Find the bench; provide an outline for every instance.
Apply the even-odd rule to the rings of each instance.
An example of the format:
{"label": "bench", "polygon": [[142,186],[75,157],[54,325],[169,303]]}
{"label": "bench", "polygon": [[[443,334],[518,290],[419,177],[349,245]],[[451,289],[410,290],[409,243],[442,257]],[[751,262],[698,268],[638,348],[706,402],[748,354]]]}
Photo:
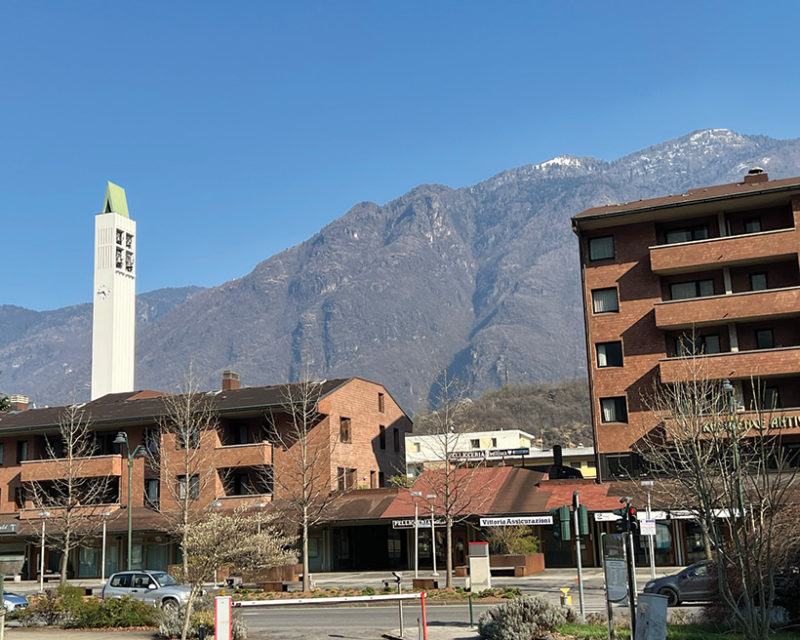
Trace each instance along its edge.
{"label": "bench", "polygon": [[412,585],[413,589],[427,590],[438,589],[438,581],[433,579],[423,578],[416,578],[412,580]]}

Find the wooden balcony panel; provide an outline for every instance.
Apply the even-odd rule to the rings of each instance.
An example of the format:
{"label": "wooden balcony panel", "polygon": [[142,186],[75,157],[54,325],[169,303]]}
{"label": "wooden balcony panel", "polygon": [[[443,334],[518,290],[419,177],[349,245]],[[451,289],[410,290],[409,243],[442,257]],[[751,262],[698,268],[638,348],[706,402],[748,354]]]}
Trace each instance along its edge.
{"label": "wooden balcony panel", "polygon": [[[73,459],[73,470],[77,477],[102,477],[111,476],[120,477],[122,473],[122,458],[119,454],[77,458]],[[66,478],[68,474],[68,459],[55,459],[31,460],[21,462],[21,482],[32,482]]]}
{"label": "wooden balcony panel", "polygon": [[766,378],[776,376],[796,375],[800,370],[800,346],[773,349],[730,352],[700,356],[692,362],[692,366],[687,366],[687,360],[682,358],[667,358],[660,360],[659,365],[661,381],[665,383],[675,383],[691,379],[693,375],[700,375],[709,379],[735,379]]}
{"label": "wooden balcony panel", "polygon": [[260,508],[254,505],[261,504],[263,505],[272,501],[272,494],[252,494],[250,495],[243,495],[221,496],[216,498],[215,502],[219,503],[219,508],[223,510],[232,510],[242,508],[246,508],[256,510]]}
{"label": "wooden balcony panel", "polygon": [[216,469],[239,467],[268,465],[272,465],[272,445],[266,442],[252,444],[220,446],[215,448],[214,453],[214,465]]}
{"label": "wooden balcony panel", "polygon": [[787,288],[748,292],[725,295],[660,302],[655,303],[655,321],[658,328],[663,330],[687,328],[758,320],[768,318],[786,318],[800,315],[800,286]]}
{"label": "wooden balcony panel", "polygon": [[755,263],[768,259],[773,260],[796,256],[799,248],[797,231],[793,228],[734,236],[728,236],[675,244],[654,246],[650,248],[651,271],[660,275],[668,275]]}

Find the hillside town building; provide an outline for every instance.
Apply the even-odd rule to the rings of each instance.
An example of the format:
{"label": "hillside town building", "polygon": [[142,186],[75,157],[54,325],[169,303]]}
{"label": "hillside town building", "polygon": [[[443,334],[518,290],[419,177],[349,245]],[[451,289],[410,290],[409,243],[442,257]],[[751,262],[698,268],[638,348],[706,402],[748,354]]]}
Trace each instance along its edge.
{"label": "hillside town building", "polygon": [[[450,462],[460,465],[547,467],[556,463],[556,457],[552,448],[535,447],[536,437],[519,429],[498,430],[424,435],[410,435],[406,437],[406,470],[409,477],[417,477],[425,470],[443,468],[445,456],[449,454]],[[562,447],[559,463],[578,470],[584,478],[595,478],[595,461],[594,450],[590,447]]]}
{"label": "hillside town building", "polygon": [[757,396],[770,411],[769,426],[779,431],[790,459],[796,466],[800,460],[800,333],[797,326],[800,313],[800,177],[770,181],[766,172],[754,168],[738,183],[694,189],[682,194],[589,209],[573,217],[572,224],[579,241],[594,441],[599,463],[598,475],[602,480],[635,477],[644,472],[636,452],[637,441],[659,424],[661,418],[649,409],[645,400],[655,384],[673,384],[686,380],[686,355],[699,357],[707,379],[727,380],[733,391],[730,400],[741,421],[754,420]]}
{"label": "hillside town building", "polygon": [[[46,528],[55,541],[63,508],[56,495],[48,496],[46,488],[70,472],[58,428],[69,414],[88,421],[93,437],[92,455],[79,463],[77,475],[104,484],[103,493],[78,506],[93,517],[93,534],[69,561],[69,577],[100,577],[101,541],[100,524],[106,520],[105,576],[125,566],[127,518],[131,512],[133,534],[131,559],[133,568],[165,569],[179,559],[168,525],[179,499],[188,493],[198,512],[209,509],[267,509],[291,495],[295,460],[291,438],[281,437],[290,432],[293,414],[301,396],[296,392],[304,383],[258,387],[240,387],[236,373],[224,372],[222,389],[199,393],[213,411],[213,421],[181,443],[162,426],[173,418],[167,400],[178,397],[152,390],[109,394],[80,406],[31,409],[17,397],[14,410],[0,415],[0,555],[25,554],[24,577],[35,578],[41,561],[40,532]],[[319,452],[315,457],[315,475],[333,493],[368,488],[379,489],[404,461],[404,440],[412,422],[382,385],[358,378],[324,380],[313,385],[310,439]],[[311,543],[312,566],[333,565],[320,532]],[[57,541],[45,545],[45,573],[59,571]],[[182,470],[183,452],[192,449],[192,467],[188,475]],[[132,456],[130,496],[128,492],[128,453]],[[327,544],[344,544],[331,538]],[[119,445],[127,439],[128,449]]]}

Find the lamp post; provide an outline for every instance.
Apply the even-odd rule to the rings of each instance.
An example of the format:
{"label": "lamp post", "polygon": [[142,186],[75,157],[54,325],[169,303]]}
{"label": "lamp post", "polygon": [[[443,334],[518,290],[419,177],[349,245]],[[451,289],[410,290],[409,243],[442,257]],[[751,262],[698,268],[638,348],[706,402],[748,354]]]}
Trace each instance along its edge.
{"label": "lamp post", "polygon": [[[648,536],[648,548],[650,563],[650,570],[651,580],[656,578],[655,570],[654,545],[654,536]],[[647,520],[651,520],[651,488],[655,483],[651,480],[646,480],[641,482],[641,486],[646,487],[647,493]]]}
{"label": "lamp post", "polygon": [[128,466],[128,478],[127,509],[128,513],[127,534],[127,570],[132,570],[132,468],[134,458],[141,449],[141,445],[137,445],[131,452],[127,432],[119,431],[113,443],[116,444],[125,444],[127,452]]}
{"label": "lamp post", "polygon": [[728,397],[730,416],[733,454],[734,472],[734,477],[737,487],[739,514],[740,517],[744,517],[745,510],[744,505],[743,489],[741,478],[741,467],[739,453],[738,430],[738,421],[736,416],[735,401],[735,390],[729,379],[723,379],[722,384],[722,388]]}
{"label": "lamp post", "polygon": [[51,514],[47,511],[43,511],[38,514],[42,518],[41,539],[40,562],[40,591],[43,592],[44,590],[43,586],[44,582],[44,563],[45,545],[46,523],[46,519]]}
{"label": "lamp post", "polygon": [[[419,529],[419,524],[418,503],[416,499],[414,501],[414,564],[415,578],[418,578],[418,569],[419,535],[418,537]],[[421,491],[409,491],[410,495],[415,498],[423,496]]]}
{"label": "lamp post", "polygon": [[[432,546],[433,568],[432,576],[438,576],[437,568],[436,563],[436,541],[435,532],[434,511],[434,507],[432,502],[430,502],[430,506],[431,514],[430,518],[431,520],[431,538]],[[433,500],[437,498],[437,494],[427,494],[426,497],[427,500]]]}
{"label": "lamp post", "polygon": [[253,507],[258,509],[259,511],[259,518],[257,522],[257,534],[260,534],[262,525],[261,518],[261,510],[267,505],[264,503],[261,502],[253,504]]}
{"label": "lamp post", "polygon": [[110,512],[103,512],[100,514],[103,519],[102,539],[101,560],[101,583],[105,583],[106,550],[107,528],[107,518],[111,515]]}

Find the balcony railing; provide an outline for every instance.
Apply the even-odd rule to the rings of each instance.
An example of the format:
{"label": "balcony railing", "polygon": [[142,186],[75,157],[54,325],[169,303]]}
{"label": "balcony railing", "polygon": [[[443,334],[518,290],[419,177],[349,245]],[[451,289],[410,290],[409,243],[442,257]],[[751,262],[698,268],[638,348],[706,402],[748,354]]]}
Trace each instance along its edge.
{"label": "balcony railing", "polygon": [[264,504],[272,501],[272,494],[248,494],[246,495],[241,495],[221,496],[216,498],[215,502],[219,503],[219,508],[226,510],[241,508],[249,508],[255,510],[262,508],[255,506]]}
{"label": "balcony railing", "polygon": [[[122,457],[118,454],[73,458],[72,463],[72,471],[73,477],[105,477],[112,476],[119,477],[122,473]],[[52,459],[30,460],[21,462],[21,482],[33,482],[67,478],[70,473],[69,468],[69,460],[65,458]]]}
{"label": "balcony railing", "polygon": [[800,316],[800,286],[784,288],[764,290],[722,295],[659,302],[655,303],[655,321],[658,328],[663,330],[677,329],[756,320],[764,318],[781,318]]}
{"label": "balcony railing", "polygon": [[799,249],[797,232],[794,228],[739,235],[718,237],[702,240],[650,247],[651,271],[660,275],[667,275],[685,273],[748,264],[767,259],[772,260],[795,257]]}
{"label": "balcony railing", "polygon": [[214,465],[216,469],[237,467],[271,465],[272,463],[272,445],[268,442],[257,443],[238,445],[229,445],[216,447],[214,451]]}
{"label": "balcony railing", "polygon": [[663,383],[675,383],[689,380],[697,376],[709,379],[740,379],[763,378],[773,376],[797,375],[800,370],[800,346],[701,355],[689,360],[681,357],[667,358],[659,360],[660,378]]}

